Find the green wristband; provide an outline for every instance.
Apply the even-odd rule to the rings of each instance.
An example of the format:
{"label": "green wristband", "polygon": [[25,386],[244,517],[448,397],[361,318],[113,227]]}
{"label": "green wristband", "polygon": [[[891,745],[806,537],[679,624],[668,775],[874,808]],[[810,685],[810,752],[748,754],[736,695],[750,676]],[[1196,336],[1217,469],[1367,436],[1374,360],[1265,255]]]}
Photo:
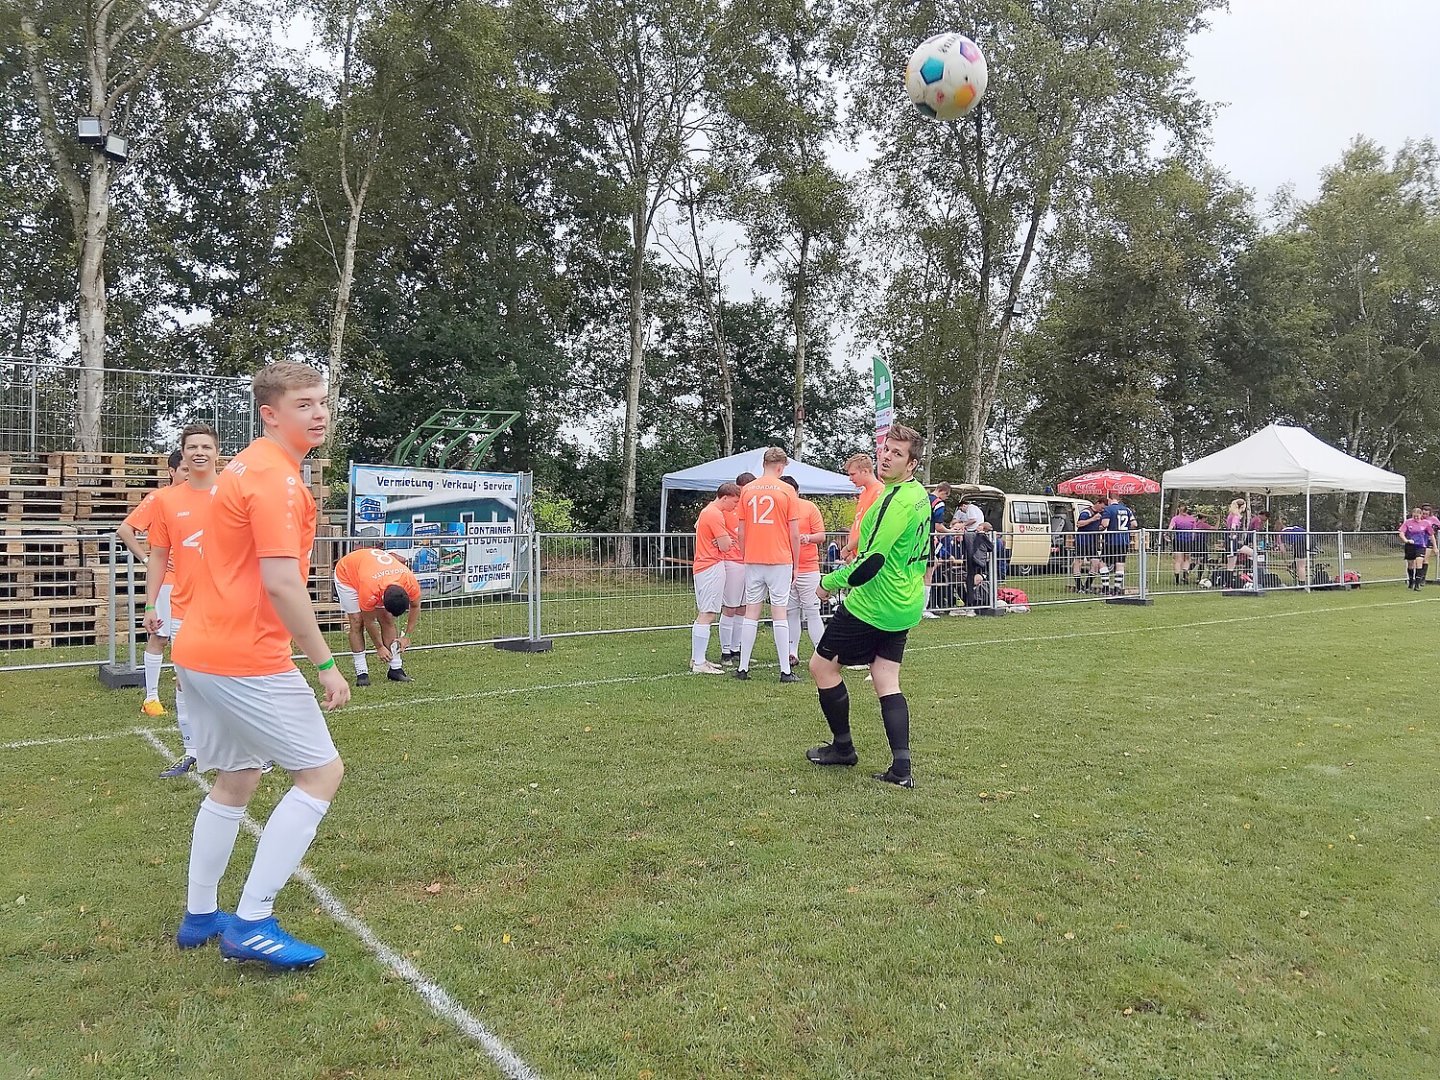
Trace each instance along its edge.
{"label": "green wristband", "polygon": [[156,610],[155,605],[146,604],[144,610],[147,612],[151,612]]}
{"label": "green wristband", "polygon": [[334,668],[336,664],[335,658],[333,656],[315,667],[317,671],[325,671]]}

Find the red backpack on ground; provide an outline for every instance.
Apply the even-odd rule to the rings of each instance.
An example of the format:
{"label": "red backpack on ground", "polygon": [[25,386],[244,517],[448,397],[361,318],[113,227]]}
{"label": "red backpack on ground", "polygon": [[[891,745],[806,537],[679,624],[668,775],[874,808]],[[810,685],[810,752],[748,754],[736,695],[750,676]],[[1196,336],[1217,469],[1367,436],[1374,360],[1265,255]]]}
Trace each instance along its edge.
{"label": "red backpack on ground", "polygon": [[1007,587],[1003,587],[997,590],[997,598],[1009,605],[1028,605],[1029,601],[1026,593],[1019,589]]}

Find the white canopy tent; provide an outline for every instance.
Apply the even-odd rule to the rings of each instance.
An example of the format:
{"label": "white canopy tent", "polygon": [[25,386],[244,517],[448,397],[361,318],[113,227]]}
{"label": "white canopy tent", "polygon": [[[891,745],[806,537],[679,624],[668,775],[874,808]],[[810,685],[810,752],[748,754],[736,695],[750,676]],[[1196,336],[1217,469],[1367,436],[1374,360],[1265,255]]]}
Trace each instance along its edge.
{"label": "white canopy tent", "polygon": [[1312,494],[1344,492],[1375,492],[1406,495],[1406,477],[1382,469],[1340,451],[1301,428],[1273,424],[1234,445],[1180,467],[1166,471],[1162,477],[1162,513],[1166,490],[1233,490],[1274,495],[1304,495],[1306,499],[1306,532],[1311,532],[1310,499]]}
{"label": "white canopy tent", "polygon": [[[660,530],[663,535],[667,528],[669,493],[673,491],[693,491],[706,492],[713,496],[716,490],[722,483],[733,482],[739,473],[749,472],[759,476],[763,471],[764,448],[741,452],[686,469],[666,474],[662,478],[660,517]],[[801,496],[826,495],[858,496],[858,491],[845,474],[825,470],[792,459],[784,471],[798,482]]]}

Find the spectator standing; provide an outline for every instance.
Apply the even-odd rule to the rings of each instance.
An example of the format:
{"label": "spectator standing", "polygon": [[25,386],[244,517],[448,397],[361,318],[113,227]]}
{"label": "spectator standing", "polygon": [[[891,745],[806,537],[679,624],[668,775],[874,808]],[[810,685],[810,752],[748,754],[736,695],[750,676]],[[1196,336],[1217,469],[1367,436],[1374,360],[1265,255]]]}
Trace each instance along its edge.
{"label": "spectator standing", "polygon": [[1192,556],[1194,552],[1198,523],[1186,503],[1179,503],[1176,507],[1176,512],[1169,524],[1174,555],[1174,584],[1189,583]]}

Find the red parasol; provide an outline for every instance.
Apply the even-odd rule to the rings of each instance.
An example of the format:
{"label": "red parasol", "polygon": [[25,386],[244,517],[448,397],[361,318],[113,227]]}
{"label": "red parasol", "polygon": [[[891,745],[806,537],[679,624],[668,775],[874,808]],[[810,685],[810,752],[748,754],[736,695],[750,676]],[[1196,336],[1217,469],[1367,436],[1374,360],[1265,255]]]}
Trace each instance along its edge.
{"label": "red parasol", "polygon": [[1100,470],[1085,473],[1060,483],[1056,489],[1059,494],[1070,495],[1107,496],[1111,494],[1129,495],[1140,494],[1158,494],[1162,487],[1155,481],[1137,474],[1112,470]]}

